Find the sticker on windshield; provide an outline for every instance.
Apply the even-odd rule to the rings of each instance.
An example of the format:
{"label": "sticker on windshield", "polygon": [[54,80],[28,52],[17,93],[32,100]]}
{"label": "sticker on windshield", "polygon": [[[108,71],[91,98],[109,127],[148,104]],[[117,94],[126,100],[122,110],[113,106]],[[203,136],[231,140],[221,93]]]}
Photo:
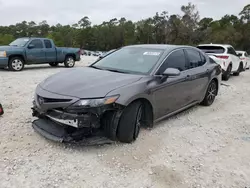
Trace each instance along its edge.
{"label": "sticker on windshield", "polygon": [[157,56],[161,55],[160,54],[160,52],[144,52],[143,55]]}

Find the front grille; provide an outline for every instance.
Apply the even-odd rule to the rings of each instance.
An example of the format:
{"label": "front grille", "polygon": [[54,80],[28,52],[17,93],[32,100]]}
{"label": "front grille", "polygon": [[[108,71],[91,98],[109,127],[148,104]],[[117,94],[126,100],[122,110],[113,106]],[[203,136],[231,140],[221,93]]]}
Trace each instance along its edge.
{"label": "front grille", "polygon": [[73,99],[61,99],[49,98],[38,96],[38,100],[40,104],[43,103],[56,103],[65,102],[69,102]]}

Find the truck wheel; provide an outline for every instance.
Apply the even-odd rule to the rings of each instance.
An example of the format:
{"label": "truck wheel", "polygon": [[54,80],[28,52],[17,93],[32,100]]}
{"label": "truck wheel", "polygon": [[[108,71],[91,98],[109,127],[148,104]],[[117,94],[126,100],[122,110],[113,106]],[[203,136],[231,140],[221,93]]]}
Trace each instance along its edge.
{"label": "truck wheel", "polygon": [[9,60],[8,68],[12,71],[19,71],[23,70],[24,66],[24,60],[22,58],[18,57],[14,57]]}
{"label": "truck wheel", "polygon": [[120,142],[129,143],[130,143],[137,139],[140,129],[142,123],[143,115],[143,106],[141,102],[134,102],[125,108],[120,118],[119,124],[117,130],[117,137]]}
{"label": "truck wheel", "polygon": [[75,61],[73,57],[71,56],[67,56],[64,63],[65,67],[71,68],[74,67],[75,63]]}
{"label": "truck wheel", "polygon": [[52,67],[57,67],[59,63],[55,62],[52,62],[48,64]]}

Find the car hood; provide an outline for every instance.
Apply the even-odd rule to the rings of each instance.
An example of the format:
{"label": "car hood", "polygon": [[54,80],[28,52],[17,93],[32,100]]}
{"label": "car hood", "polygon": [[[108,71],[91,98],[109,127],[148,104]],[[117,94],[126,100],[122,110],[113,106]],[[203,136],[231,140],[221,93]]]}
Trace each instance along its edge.
{"label": "car hood", "polygon": [[19,50],[23,50],[23,48],[22,47],[10,46],[0,46],[0,51],[6,51]]}
{"label": "car hood", "polygon": [[137,75],[117,73],[109,71],[100,70],[88,67],[84,67],[82,68],[76,68],[58,73],[50,77],[43,81],[40,85],[41,88],[52,93],[68,96],[82,98],[94,98],[105,97],[109,92],[137,81],[143,76]]}

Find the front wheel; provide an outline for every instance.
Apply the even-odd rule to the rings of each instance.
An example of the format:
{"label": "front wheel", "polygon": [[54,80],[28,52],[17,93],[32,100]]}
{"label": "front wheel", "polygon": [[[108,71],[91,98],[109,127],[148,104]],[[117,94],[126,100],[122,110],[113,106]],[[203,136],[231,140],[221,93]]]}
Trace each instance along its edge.
{"label": "front wheel", "polygon": [[12,71],[22,71],[24,67],[24,60],[22,58],[18,57],[14,57],[9,60],[8,68]]}
{"label": "front wheel", "polygon": [[213,104],[214,101],[218,91],[217,83],[216,83],[213,79],[210,83],[206,92],[206,94],[204,100],[200,103],[205,106],[209,106]]}
{"label": "front wheel", "polygon": [[140,127],[142,126],[143,118],[143,112],[144,112],[142,103],[138,101],[139,102],[134,102],[125,108],[120,118],[119,124],[117,130],[117,139],[121,142],[126,143],[130,143],[136,140],[138,136],[140,131]]}
{"label": "front wheel", "polygon": [[74,67],[75,63],[75,61],[73,57],[71,56],[67,56],[64,62],[65,67],[70,68]]}

